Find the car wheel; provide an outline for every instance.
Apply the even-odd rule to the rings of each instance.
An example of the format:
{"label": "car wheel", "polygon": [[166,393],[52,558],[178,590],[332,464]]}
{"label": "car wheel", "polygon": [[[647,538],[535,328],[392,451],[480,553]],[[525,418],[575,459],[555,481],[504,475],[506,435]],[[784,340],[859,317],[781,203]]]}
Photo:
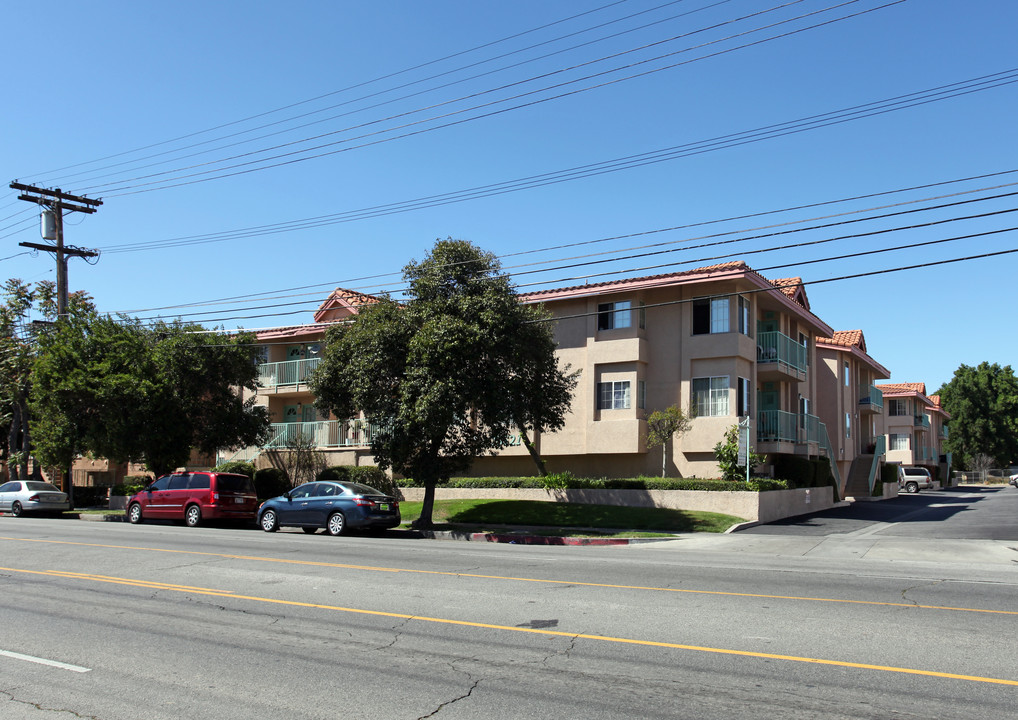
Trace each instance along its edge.
{"label": "car wheel", "polygon": [[338,536],[342,534],[346,527],[344,515],[340,512],[336,512],[329,516],[327,523],[327,530],[330,535],[334,536]]}
{"label": "car wheel", "polygon": [[11,510],[12,515],[16,517],[20,517],[23,513],[23,508],[20,502],[15,501],[12,505]]}
{"label": "car wheel", "polygon": [[307,534],[314,534],[318,531],[319,527],[309,526],[302,526],[303,532]]}
{"label": "car wheel", "polygon": [[278,519],[275,511],[270,509],[265,511],[264,511],[260,519],[260,527],[266,532],[275,532],[278,528]]}
{"label": "car wheel", "polygon": [[133,524],[138,524],[142,522],[142,509],[139,503],[132,503],[127,512],[128,521]]}
{"label": "car wheel", "polygon": [[184,517],[185,523],[188,527],[197,527],[201,522],[201,511],[198,505],[191,505],[186,508]]}
{"label": "car wheel", "polygon": [[919,491],[918,483],[914,482],[907,482],[906,485],[906,492],[911,494],[918,493]]}

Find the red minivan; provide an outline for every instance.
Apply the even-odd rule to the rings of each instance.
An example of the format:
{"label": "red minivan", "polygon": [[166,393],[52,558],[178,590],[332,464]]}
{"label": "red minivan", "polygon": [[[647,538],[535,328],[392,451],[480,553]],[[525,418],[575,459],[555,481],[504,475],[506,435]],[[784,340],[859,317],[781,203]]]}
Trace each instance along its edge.
{"label": "red minivan", "polygon": [[162,476],[142,491],[130,497],[127,504],[127,517],[130,523],[140,523],[144,519],[173,519],[182,520],[190,527],[198,526],[203,520],[225,520],[254,521],[259,504],[252,480],[243,474],[208,472],[181,472]]}

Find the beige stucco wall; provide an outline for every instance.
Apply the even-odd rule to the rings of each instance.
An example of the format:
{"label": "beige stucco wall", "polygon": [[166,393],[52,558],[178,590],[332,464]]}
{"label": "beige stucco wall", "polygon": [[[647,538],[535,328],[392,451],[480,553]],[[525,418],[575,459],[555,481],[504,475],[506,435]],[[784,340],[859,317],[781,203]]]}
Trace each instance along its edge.
{"label": "beige stucco wall", "polygon": [[[668,490],[575,490],[452,488],[438,487],[436,491],[436,500],[463,499],[511,499],[637,507],[657,507],[728,514],[750,521],[769,522],[783,518],[824,510],[834,506],[831,487],[761,492],[719,492]],[[421,501],[424,494],[424,488],[400,488],[406,501]]]}

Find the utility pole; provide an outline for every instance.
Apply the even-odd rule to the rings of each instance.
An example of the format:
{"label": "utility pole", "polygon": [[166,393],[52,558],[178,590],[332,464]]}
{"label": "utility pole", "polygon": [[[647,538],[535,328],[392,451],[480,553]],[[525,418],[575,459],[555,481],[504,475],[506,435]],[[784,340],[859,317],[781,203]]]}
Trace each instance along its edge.
{"label": "utility pole", "polygon": [[52,190],[12,182],[9,187],[22,192],[18,199],[37,203],[52,212],[55,232],[55,245],[47,245],[23,242],[19,246],[55,253],[57,265],[57,311],[58,319],[66,316],[68,299],[67,262],[68,257],[80,257],[85,258],[98,257],[98,252],[71,247],[65,247],[63,232],[63,215],[65,211],[80,212],[91,214],[95,212],[97,207],[102,205],[102,201],[69,194],[58,189]]}
{"label": "utility pole", "polygon": [[[63,215],[65,211],[93,214],[102,201],[69,194],[58,189],[53,190],[11,182],[10,187],[21,192],[17,199],[36,203],[45,208],[52,214],[54,237],[50,237],[49,228],[43,223],[46,230],[43,234],[44,238],[55,240],[56,245],[49,245],[24,242],[19,246],[55,253],[57,266],[57,322],[67,317],[68,305],[67,261],[69,257],[99,257],[96,251],[65,247],[63,232]],[[74,508],[74,489],[71,465],[65,469],[64,488],[68,495],[71,507]]]}

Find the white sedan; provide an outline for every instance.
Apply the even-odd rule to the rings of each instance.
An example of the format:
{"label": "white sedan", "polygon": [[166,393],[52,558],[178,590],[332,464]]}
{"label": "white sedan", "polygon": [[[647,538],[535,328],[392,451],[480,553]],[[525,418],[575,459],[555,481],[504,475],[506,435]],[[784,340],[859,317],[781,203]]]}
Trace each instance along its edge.
{"label": "white sedan", "polygon": [[68,496],[50,483],[37,481],[12,481],[0,485],[0,512],[7,513],[18,516],[28,512],[41,512],[58,513],[71,509]]}

